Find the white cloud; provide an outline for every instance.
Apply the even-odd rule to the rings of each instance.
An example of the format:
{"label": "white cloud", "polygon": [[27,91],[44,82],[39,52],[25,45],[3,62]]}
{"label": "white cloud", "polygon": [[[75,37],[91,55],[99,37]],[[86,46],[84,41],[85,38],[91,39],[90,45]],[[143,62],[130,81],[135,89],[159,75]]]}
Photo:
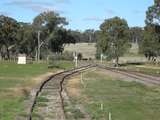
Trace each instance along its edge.
{"label": "white cloud", "polygon": [[4,11],[0,11],[0,15],[4,15],[8,16],[12,14],[11,13]]}
{"label": "white cloud", "polygon": [[112,9],[106,9],[106,11],[108,15],[112,15],[117,14],[115,13],[117,12]]}
{"label": "white cloud", "polygon": [[87,17],[82,20],[86,21],[103,21],[104,19],[94,16],[89,16],[91,17]]}
{"label": "white cloud", "polygon": [[[29,0],[11,0],[4,5],[6,5],[17,6],[22,8],[29,9],[35,12],[39,12],[37,13],[50,10],[54,10],[59,13],[64,13],[64,11],[60,10],[57,9],[53,3],[49,2],[44,2]],[[64,3],[65,1],[67,2],[68,0],[56,0],[55,3]]]}
{"label": "white cloud", "polygon": [[140,14],[145,13],[145,11],[137,10],[133,10],[132,13],[135,14]]}

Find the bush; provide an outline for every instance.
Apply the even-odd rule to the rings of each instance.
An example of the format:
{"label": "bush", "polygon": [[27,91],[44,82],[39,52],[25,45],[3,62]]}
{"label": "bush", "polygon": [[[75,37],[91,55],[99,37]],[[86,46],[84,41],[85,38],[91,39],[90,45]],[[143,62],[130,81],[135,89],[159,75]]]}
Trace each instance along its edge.
{"label": "bush", "polygon": [[73,60],[73,53],[71,52],[66,51],[63,53],[56,54],[56,53],[52,55],[49,56],[49,61],[58,60]]}
{"label": "bush", "polygon": [[61,59],[62,60],[71,61],[73,60],[73,53],[69,52],[65,51],[67,52],[65,52],[61,54],[55,54],[48,57],[48,68],[55,68],[53,67],[59,68],[60,64]]}
{"label": "bush", "polygon": [[78,60],[82,60],[83,56],[82,57],[82,53],[78,53],[77,58],[78,56]]}

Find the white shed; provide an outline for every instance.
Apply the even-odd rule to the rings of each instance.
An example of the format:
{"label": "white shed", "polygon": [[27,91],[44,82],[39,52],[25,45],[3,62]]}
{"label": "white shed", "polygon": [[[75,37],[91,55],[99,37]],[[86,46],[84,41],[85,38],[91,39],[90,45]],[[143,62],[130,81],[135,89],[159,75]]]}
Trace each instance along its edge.
{"label": "white shed", "polygon": [[18,60],[17,64],[26,64],[27,63],[26,58],[26,54],[19,54],[18,56]]}

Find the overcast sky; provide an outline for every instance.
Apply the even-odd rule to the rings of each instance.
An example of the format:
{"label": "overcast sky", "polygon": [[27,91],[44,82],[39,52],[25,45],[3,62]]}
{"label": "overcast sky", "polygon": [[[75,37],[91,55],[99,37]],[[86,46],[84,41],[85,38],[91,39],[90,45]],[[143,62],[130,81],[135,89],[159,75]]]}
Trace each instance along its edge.
{"label": "overcast sky", "polygon": [[0,14],[8,15],[9,16],[14,18],[19,21],[28,22],[32,22],[33,18],[39,14],[40,12],[48,10],[54,10],[57,12],[62,16],[66,17],[69,22],[69,24],[67,28],[83,30],[88,29],[98,29],[100,25],[104,20],[105,19],[116,16],[122,17],[128,21],[129,26],[139,26],[143,27],[145,23],[144,24],[145,17],[145,13],[148,7],[152,5],[153,4],[153,0],[0,0]]}

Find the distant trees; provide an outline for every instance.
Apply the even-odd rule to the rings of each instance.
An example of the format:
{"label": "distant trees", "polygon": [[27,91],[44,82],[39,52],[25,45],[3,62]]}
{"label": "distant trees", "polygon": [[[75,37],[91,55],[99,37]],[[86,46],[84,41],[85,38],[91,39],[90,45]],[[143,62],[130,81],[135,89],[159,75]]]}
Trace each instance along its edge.
{"label": "distant trees", "polygon": [[143,32],[144,30],[140,27],[132,27],[129,29],[130,35],[130,39],[132,43],[135,43],[140,44],[141,40],[142,42],[143,36]]}
{"label": "distant trees", "polygon": [[96,35],[96,31],[93,29],[88,29],[83,32],[84,40],[83,41],[85,42],[92,43],[97,41]]}
{"label": "distant trees", "polygon": [[97,31],[96,31],[92,29],[88,29],[82,32],[77,30],[78,31],[72,31],[71,30],[72,34],[76,40],[77,43],[85,43],[83,42],[88,43],[96,43],[97,41]]}
{"label": "distant trees", "polygon": [[115,18],[108,19],[103,22],[100,27],[99,40],[98,38],[97,46],[99,50],[99,52],[116,59],[116,65],[118,65],[119,59],[119,57],[125,53],[130,46],[129,41],[129,28],[126,20],[122,19],[118,17],[113,17]]}

